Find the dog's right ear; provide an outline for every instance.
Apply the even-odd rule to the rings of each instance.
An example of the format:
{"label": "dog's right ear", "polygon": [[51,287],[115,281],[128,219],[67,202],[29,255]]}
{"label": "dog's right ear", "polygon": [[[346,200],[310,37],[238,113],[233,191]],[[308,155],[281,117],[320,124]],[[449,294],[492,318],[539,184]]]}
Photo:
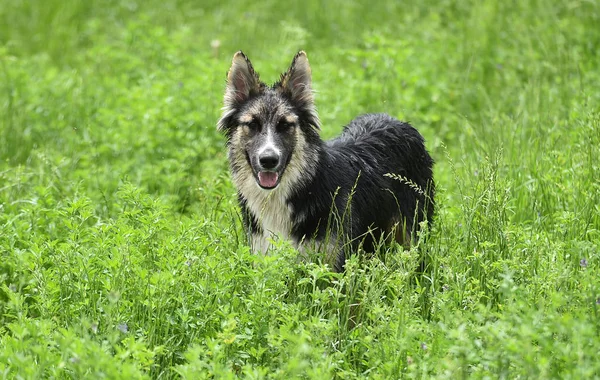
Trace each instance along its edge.
{"label": "dog's right ear", "polygon": [[232,65],[227,75],[227,82],[224,100],[223,114],[218,123],[218,130],[225,130],[229,119],[244,102],[248,100],[250,96],[260,91],[260,82],[258,74],[254,70],[250,61],[241,50],[234,54],[232,61]]}
{"label": "dog's right ear", "polygon": [[258,92],[260,88],[259,83],[260,83],[258,75],[254,70],[250,61],[244,54],[242,51],[239,51],[233,56],[232,65],[227,75],[227,84],[225,96],[225,106],[236,106],[246,101],[253,93]]}

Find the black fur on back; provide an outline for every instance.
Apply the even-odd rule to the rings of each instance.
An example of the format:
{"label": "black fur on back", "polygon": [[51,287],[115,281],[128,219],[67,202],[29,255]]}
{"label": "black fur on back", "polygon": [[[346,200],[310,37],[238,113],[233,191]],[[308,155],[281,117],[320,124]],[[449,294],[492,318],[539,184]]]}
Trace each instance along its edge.
{"label": "black fur on back", "polygon": [[[289,200],[294,211],[293,219],[299,221],[294,225],[293,234],[296,239],[311,235],[317,239],[325,238],[327,225],[333,204],[338,215],[346,212],[343,228],[351,241],[350,247],[354,250],[361,244],[366,251],[372,251],[377,238],[388,231],[393,221],[404,223],[408,232],[413,238],[423,220],[432,221],[434,210],[434,187],[432,167],[434,162],[426,150],[423,138],[415,128],[386,114],[366,114],[356,118],[347,125],[340,136],[332,140],[316,142],[319,146],[319,164],[315,175],[307,185],[298,189]],[[405,181],[390,177],[385,174],[394,174],[412,181],[413,185]],[[351,209],[347,210],[348,197],[351,192]],[[336,266],[343,265],[344,257],[340,257]],[[371,234],[364,234],[371,229]]]}

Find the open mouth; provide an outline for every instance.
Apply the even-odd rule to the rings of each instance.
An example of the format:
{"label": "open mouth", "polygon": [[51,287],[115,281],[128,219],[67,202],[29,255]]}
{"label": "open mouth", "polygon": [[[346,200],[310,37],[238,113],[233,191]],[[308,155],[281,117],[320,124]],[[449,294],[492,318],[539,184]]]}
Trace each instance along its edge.
{"label": "open mouth", "polygon": [[263,188],[264,189],[272,189],[276,187],[278,185],[279,181],[279,175],[277,172],[269,171],[260,171],[257,176],[259,186]]}

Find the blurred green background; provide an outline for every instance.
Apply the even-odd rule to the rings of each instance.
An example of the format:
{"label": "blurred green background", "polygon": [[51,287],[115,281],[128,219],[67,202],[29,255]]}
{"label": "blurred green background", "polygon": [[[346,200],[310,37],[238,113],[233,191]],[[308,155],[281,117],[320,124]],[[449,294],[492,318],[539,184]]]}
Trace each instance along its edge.
{"label": "blurred green background", "polygon": [[[275,1],[0,1],[0,375],[9,378],[153,377],[396,378],[599,378],[600,218],[600,3],[596,1],[308,1],[287,3]],[[393,246],[386,258],[351,264],[345,274],[335,275],[315,263],[297,263],[292,249],[283,243],[275,257],[263,259],[249,255],[239,220],[235,192],[228,175],[224,139],[216,131],[227,72],[234,52],[241,49],[249,56],[264,82],[274,82],[300,48],[308,52],[324,139],[334,136],[357,114],[382,111],[412,123],[423,135],[436,163],[438,215],[425,248],[405,251]],[[419,278],[414,269],[421,254],[429,261],[430,274]]]}

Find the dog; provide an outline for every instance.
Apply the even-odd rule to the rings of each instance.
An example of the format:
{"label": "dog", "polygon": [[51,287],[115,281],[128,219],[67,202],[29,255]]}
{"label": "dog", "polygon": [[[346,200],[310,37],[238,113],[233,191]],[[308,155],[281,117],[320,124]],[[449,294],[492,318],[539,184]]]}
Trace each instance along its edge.
{"label": "dog", "polygon": [[373,253],[381,243],[397,242],[408,247],[415,238],[423,221],[431,223],[434,212],[433,160],[426,149],[422,135],[408,123],[400,121],[386,114],[366,114],[353,119],[336,139],[324,141],[319,137],[320,123],[314,101],[310,65],[306,54],[303,50],[296,54],[288,70],[271,86],[261,82],[248,57],[241,50],[233,56],[231,67],[227,74],[223,111],[216,127],[225,135],[231,176],[236,187],[244,226],[253,252],[267,254],[272,248],[272,243],[276,238],[289,240],[301,252],[311,251],[324,254],[324,260],[339,272],[343,271],[346,257],[360,250]]}

